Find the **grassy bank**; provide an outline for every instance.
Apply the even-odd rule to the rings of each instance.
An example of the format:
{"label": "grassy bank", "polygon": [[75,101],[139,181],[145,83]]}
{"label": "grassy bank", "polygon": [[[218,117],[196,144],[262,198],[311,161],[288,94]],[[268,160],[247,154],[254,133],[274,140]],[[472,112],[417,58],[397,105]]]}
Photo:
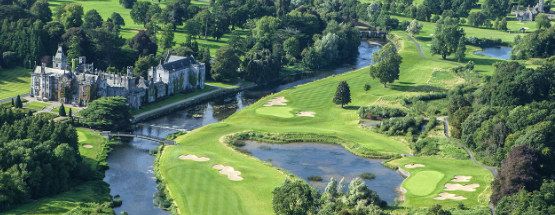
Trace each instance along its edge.
{"label": "grassy bank", "polygon": [[[65,192],[49,197],[40,199],[20,206],[12,210],[6,212],[6,214],[64,214],[64,213],[87,210],[93,210],[98,204],[111,202],[111,198],[109,192],[109,185],[100,179],[97,179],[80,184]],[[77,130],[79,139],[79,151],[84,162],[90,165],[92,169],[101,172],[106,166],[106,158],[109,150],[108,141],[96,131],[79,127]]]}
{"label": "grassy bank", "polygon": [[19,67],[11,69],[0,69],[0,100],[10,98],[15,96],[29,93],[30,88],[31,74],[31,70],[24,68]]}

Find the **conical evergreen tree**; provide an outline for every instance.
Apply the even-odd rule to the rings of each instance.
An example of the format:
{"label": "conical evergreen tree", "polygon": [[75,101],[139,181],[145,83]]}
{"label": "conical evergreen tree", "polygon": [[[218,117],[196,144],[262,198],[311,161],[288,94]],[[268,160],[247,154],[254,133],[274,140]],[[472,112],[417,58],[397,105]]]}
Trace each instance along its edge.
{"label": "conical evergreen tree", "polygon": [[18,108],[22,108],[23,106],[23,105],[20,95],[17,95],[16,99],[15,100],[15,107]]}
{"label": "conical evergreen tree", "polygon": [[62,103],[60,107],[59,108],[59,116],[65,117],[66,115],[64,104]]}
{"label": "conical evergreen tree", "polygon": [[351,102],[351,98],[349,86],[346,81],[342,81],[338,86],[335,95],[334,99],[333,97],[333,102],[336,104],[341,104],[341,107],[344,108],[344,104],[345,105]]}

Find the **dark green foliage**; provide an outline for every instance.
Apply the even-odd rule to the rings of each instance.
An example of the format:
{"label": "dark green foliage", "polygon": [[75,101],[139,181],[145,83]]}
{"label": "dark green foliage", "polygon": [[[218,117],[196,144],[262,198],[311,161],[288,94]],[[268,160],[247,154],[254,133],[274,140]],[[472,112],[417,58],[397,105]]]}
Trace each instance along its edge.
{"label": "dark green foliage", "polygon": [[518,192],[522,189],[529,191],[537,190],[541,185],[542,179],[540,173],[541,164],[540,155],[537,151],[526,145],[522,145],[513,148],[502,163],[498,174],[493,183],[493,192],[491,196],[491,202],[496,204],[505,196],[513,194]]}
{"label": "dark green foliage", "polygon": [[93,9],[86,12],[84,17],[83,28],[93,29],[102,26],[103,19],[97,11]]}
{"label": "dark green foliage", "polygon": [[230,82],[236,80],[238,77],[238,69],[240,65],[240,59],[238,55],[237,50],[232,47],[225,46],[218,49],[217,53],[212,65],[211,76],[214,80],[219,81]]}
{"label": "dark green foliage", "polygon": [[366,180],[371,180],[375,179],[376,175],[375,177],[375,174],[369,172],[365,172],[365,173],[360,174],[360,178]]}
{"label": "dark green foliage", "polygon": [[133,6],[130,12],[131,17],[135,23],[141,24],[145,25],[154,19],[154,17],[158,15],[161,11],[160,7],[156,4],[152,4],[151,2],[143,1],[137,1]]}
{"label": "dark green foliage", "polygon": [[485,0],[482,4],[481,6],[483,11],[487,17],[492,18],[503,17],[507,15],[510,11],[510,1],[508,0]]}
{"label": "dark green foliage", "polygon": [[15,101],[15,108],[23,108],[23,105],[20,95],[17,95]]}
{"label": "dark green foliage", "polygon": [[389,107],[381,106],[369,106],[365,107],[360,107],[358,111],[358,114],[360,118],[368,118],[377,117],[382,118],[399,117],[403,117],[407,114],[406,113],[405,111],[398,108]]}
{"label": "dark green foliage", "polygon": [[366,92],[370,90],[371,89],[371,85],[367,83],[367,84],[364,85],[364,91],[366,91]]}
{"label": "dark green foliage", "polygon": [[339,24],[335,22],[330,22],[322,33],[324,36],[314,42],[313,46],[306,48],[302,54],[303,60],[303,65],[309,69],[317,69],[328,68],[343,64],[347,62],[353,62],[358,55],[358,47],[360,44],[360,37],[358,31],[350,25],[344,24]]}
{"label": "dark green foliage", "polygon": [[82,18],[84,13],[83,8],[80,4],[74,3],[69,3],[71,4],[67,4],[57,10],[57,15],[60,21],[64,26],[67,29],[74,27],[79,27],[81,26],[83,22]]}
{"label": "dark green foliage", "polygon": [[340,104],[342,108],[347,104],[351,102],[351,97],[350,90],[349,86],[346,81],[341,81],[338,86],[334,97],[332,101],[336,104]]}
{"label": "dark green foliage", "polygon": [[537,69],[532,69],[526,68],[517,62],[502,62],[494,65],[495,67],[495,74],[485,86],[482,91],[481,98],[484,102],[493,105],[499,105],[503,106],[514,105],[521,105],[535,101],[539,101],[554,98],[555,86],[555,63],[549,63]]}
{"label": "dark green foliage", "polygon": [[413,117],[407,116],[405,117],[393,118],[382,120],[382,124],[379,128],[380,131],[388,135],[403,135],[409,133],[415,134],[420,132],[419,131],[420,127],[424,121],[425,120],[421,117]]}
{"label": "dark green foliage", "polygon": [[321,176],[310,176],[306,178],[310,181],[313,181],[318,182],[323,180]]}
{"label": "dark green foliage", "polygon": [[449,210],[443,209],[441,205],[437,204],[436,204],[429,208],[426,214],[429,215],[451,215],[451,212]]}
{"label": "dark green foliage", "polygon": [[52,12],[50,9],[46,0],[38,0],[40,1],[36,1],[31,8],[30,11],[33,15],[39,19],[44,22],[48,22],[52,20]]}
{"label": "dark green foliage", "polygon": [[555,193],[555,182],[551,180],[552,181],[545,181],[539,190],[531,192],[528,192],[523,190],[515,194],[503,197],[496,206],[495,215],[524,214],[555,214],[555,198],[553,194]]}
{"label": "dark green foliage", "polygon": [[59,108],[59,116],[64,117],[66,116],[66,113],[65,108],[63,103],[62,103]]}
{"label": "dark green foliage", "polygon": [[158,183],[157,186],[157,191],[154,196],[153,203],[157,206],[165,210],[170,210],[172,206],[172,199],[166,193],[166,188],[164,184],[162,183]]}
{"label": "dark green foliage", "polygon": [[148,77],[148,70],[153,66],[155,66],[156,62],[156,61],[153,55],[148,55],[146,56],[140,56],[135,63],[134,67],[133,68],[133,72],[135,76],[142,76],[146,81]]}
{"label": "dark green foliage", "polygon": [[479,11],[477,12],[471,12],[467,19],[467,23],[472,26],[477,27],[481,27],[485,25],[486,23],[491,21],[487,19],[486,15]]}
{"label": "dark green foliage", "polygon": [[537,26],[538,29],[547,29],[551,27],[551,22],[549,18],[546,14],[540,13],[542,14],[537,15],[535,19]]}
{"label": "dark green foliage", "polygon": [[285,183],[281,186],[274,189],[273,194],[273,208],[275,213],[279,215],[293,215],[316,214],[318,208],[319,202],[319,196],[318,192],[311,187],[305,182],[300,180],[296,180],[286,179]]}
{"label": "dark green foliage", "polygon": [[555,26],[553,26],[548,29],[544,29],[538,30],[524,36],[517,36],[515,39],[511,57],[515,59],[526,59],[534,57],[544,57],[542,58],[553,56],[555,53]]}
{"label": "dark green foliage", "polygon": [[128,9],[132,8],[136,2],[136,0],[119,0],[119,3],[124,7]]}
{"label": "dark green foliage", "polygon": [[439,54],[444,59],[451,54],[456,52],[458,47],[459,40],[464,36],[464,31],[459,25],[458,19],[449,17],[444,17],[437,22],[434,34],[432,39],[431,52],[433,54]]}
{"label": "dark green foliage", "polygon": [[482,48],[493,47],[501,46],[510,45],[505,42],[504,42],[500,39],[481,38],[473,37],[467,37],[466,40],[467,45],[470,45],[480,47]]}
{"label": "dark green foliage", "polygon": [[438,139],[429,138],[425,138],[419,140],[412,144],[411,145],[412,149],[413,149],[415,154],[418,155],[425,155],[423,156],[436,155],[439,151],[439,146],[437,140]]}
{"label": "dark green foliage", "polygon": [[242,77],[246,80],[251,81],[259,85],[264,85],[275,84],[280,77],[281,63],[279,58],[268,49],[258,50],[254,49],[245,54],[245,58],[242,62],[241,67]]}
{"label": "dark green foliage", "polygon": [[97,129],[113,131],[126,131],[130,129],[130,122],[131,116],[129,111],[129,107],[125,98],[121,97],[104,97],[99,99],[95,100],[89,104],[87,108],[81,111],[80,114],[82,117],[82,123],[93,128]]}
{"label": "dark green foliage", "polygon": [[388,83],[392,83],[399,78],[400,69],[400,65],[402,61],[402,57],[398,54],[397,49],[394,44],[388,43],[379,51],[374,54],[373,59],[376,63],[370,67],[370,76],[375,79],[378,79],[386,88]]}
{"label": "dark green foliage", "polygon": [[139,55],[145,56],[144,55],[156,54],[157,48],[157,46],[155,41],[151,39],[150,35],[145,31],[141,30],[129,41],[129,45],[139,53]]}
{"label": "dark green foliage", "polygon": [[120,207],[123,203],[122,199],[121,199],[120,195],[115,195],[112,200],[112,202],[111,206],[114,207]]}
{"label": "dark green foliage", "polygon": [[460,62],[463,62],[465,59],[466,46],[465,42],[465,38],[463,37],[461,37],[458,42],[457,48],[455,54],[455,59]]}
{"label": "dark green foliage", "polygon": [[53,122],[51,117],[44,115],[39,115],[27,118],[23,112],[13,112],[4,109],[0,114],[0,197],[0,212],[20,203],[65,191],[80,180],[85,180],[92,176],[86,174],[86,165],[82,164],[78,149],[78,140],[76,131],[70,124]]}
{"label": "dark green foliage", "polygon": [[125,22],[123,18],[119,13],[115,12],[113,12],[109,19],[110,20],[111,20],[113,24],[119,28],[120,28],[120,27],[125,25]]}

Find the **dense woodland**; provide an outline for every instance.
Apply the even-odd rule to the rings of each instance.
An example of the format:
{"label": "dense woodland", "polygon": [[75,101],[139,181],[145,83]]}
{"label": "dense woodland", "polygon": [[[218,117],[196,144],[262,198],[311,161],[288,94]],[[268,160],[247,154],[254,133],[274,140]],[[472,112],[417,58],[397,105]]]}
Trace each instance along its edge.
{"label": "dense woodland", "polygon": [[18,204],[65,191],[81,181],[91,179],[95,175],[81,159],[78,149],[78,137],[74,127],[66,123],[55,123],[51,115],[39,115],[33,116],[20,111],[3,108],[0,111],[0,211],[6,210]]}

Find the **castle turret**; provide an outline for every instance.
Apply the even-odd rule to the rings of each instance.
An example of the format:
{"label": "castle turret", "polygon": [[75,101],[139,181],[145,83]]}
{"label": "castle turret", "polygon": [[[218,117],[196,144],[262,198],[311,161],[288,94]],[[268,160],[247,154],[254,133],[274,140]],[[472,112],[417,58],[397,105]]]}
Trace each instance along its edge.
{"label": "castle turret", "polygon": [[66,69],[67,67],[67,58],[64,53],[61,45],[59,45],[55,55],[54,54],[53,61],[53,68],[62,69]]}

